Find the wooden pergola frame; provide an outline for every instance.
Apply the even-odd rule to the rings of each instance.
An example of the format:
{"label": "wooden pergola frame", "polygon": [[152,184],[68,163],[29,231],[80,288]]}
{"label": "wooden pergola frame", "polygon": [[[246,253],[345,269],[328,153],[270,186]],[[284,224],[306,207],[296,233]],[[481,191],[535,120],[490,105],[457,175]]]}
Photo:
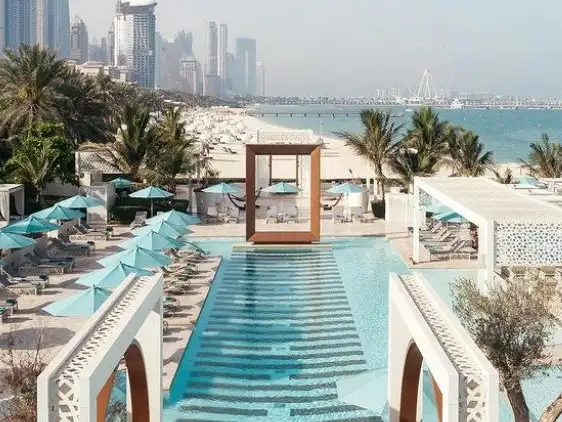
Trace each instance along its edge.
{"label": "wooden pergola frame", "polygon": [[[246,146],[246,240],[255,244],[306,244],[319,241],[320,237],[320,151],[320,145],[306,144],[253,144]],[[260,155],[270,156],[275,155],[305,155],[310,156],[310,176],[311,180],[310,205],[310,231],[276,231],[256,232],[255,227],[256,173],[256,157]]]}

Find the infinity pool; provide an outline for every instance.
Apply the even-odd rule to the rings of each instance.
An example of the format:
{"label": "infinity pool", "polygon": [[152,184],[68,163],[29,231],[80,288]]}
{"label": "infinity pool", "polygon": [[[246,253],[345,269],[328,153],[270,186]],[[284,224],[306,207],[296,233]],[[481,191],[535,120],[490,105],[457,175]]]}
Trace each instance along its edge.
{"label": "infinity pool", "polygon": [[[388,272],[408,273],[408,269],[383,238],[324,238],[322,246],[302,249],[239,249],[241,239],[201,240],[197,241],[206,251],[224,257],[175,377],[165,406],[164,420],[168,422],[207,421],[334,421],[365,422],[386,420],[388,291]],[[449,283],[460,272],[456,271],[431,270],[424,273],[447,301]],[[437,421],[427,375],[424,380],[424,421]],[[343,401],[344,385],[355,384],[363,389],[362,407]],[[503,402],[503,421],[511,420],[509,412]],[[531,388],[536,395],[540,389]]]}

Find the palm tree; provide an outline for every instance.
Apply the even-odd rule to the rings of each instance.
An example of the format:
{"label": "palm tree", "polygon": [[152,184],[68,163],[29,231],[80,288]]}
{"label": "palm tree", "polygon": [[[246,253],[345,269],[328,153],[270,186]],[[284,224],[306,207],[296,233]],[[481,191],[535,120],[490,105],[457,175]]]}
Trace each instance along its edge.
{"label": "palm tree", "polygon": [[499,170],[492,168],[492,171],[497,182],[503,184],[511,184],[515,182],[515,180],[513,176],[512,171],[509,167],[507,167],[502,175]]}
{"label": "palm tree", "polygon": [[141,172],[141,168],[145,162],[147,152],[158,139],[158,130],[157,126],[151,124],[151,116],[148,109],[138,108],[134,105],[125,105],[122,114],[115,116],[115,119],[118,130],[117,138],[113,143],[101,144],[89,143],[84,145],[81,150],[95,152],[99,159],[106,162],[120,171],[125,174],[129,174],[133,180],[140,181]]}
{"label": "palm tree", "polygon": [[36,196],[36,202],[43,207],[43,191],[48,183],[52,182],[55,177],[55,171],[58,164],[59,152],[55,150],[49,142],[45,142],[40,150],[32,154],[15,154],[7,163],[7,168],[11,169],[11,177],[17,182],[32,188]]}
{"label": "palm tree", "polygon": [[390,164],[391,168],[407,192],[411,191],[415,176],[429,176],[435,172],[433,164],[427,158],[422,156],[415,149],[400,149],[394,156]]}
{"label": "palm tree", "polygon": [[484,146],[479,141],[478,135],[471,131],[466,131],[461,129],[457,132],[455,137],[451,139],[450,145],[450,149],[454,173],[452,175],[459,176],[477,177],[484,175],[487,168],[493,164],[493,152],[490,151],[484,152]]}
{"label": "palm tree", "polygon": [[530,144],[531,151],[529,155],[528,161],[521,159],[520,160],[526,168],[530,171],[531,175],[546,178],[560,178],[562,174],[562,145],[558,142],[552,142],[548,134],[544,132],[541,137],[541,142],[535,142]]}
{"label": "palm tree", "polygon": [[419,110],[414,112],[412,118],[412,124],[413,128],[409,130],[402,142],[403,147],[413,148],[422,159],[426,166],[426,170],[433,174],[445,162],[449,149],[449,143],[455,134],[454,127],[448,122],[439,120],[439,114],[434,111],[431,107],[422,106]]}
{"label": "palm tree", "polygon": [[39,45],[31,46],[22,44],[15,50],[6,50],[5,56],[0,62],[0,84],[3,88],[0,92],[0,129],[11,136],[33,127],[40,122],[63,124],[70,138],[81,140],[104,135],[106,128],[103,119],[106,115],[107,107],[89,81],[90,78],[73,69],[52,50],[43,48]]}
{"label": "palm tree", "polygon": [[396,136],[402,128],[402,125],[396,125],[391,120],[391,116],[390,112],[377,109],[369,109],[361,111],[361,118],[364,128],[363,134],[358,134],[347,132],[337,132],[336,135],[345,140],[345,144],[350,147],[358,155],[368,160],[375,170],[380,188],[382,199],[384,199],[385,193],[385,176],[383,167],[391,161],[396,151],[398,144],[395,140]]}

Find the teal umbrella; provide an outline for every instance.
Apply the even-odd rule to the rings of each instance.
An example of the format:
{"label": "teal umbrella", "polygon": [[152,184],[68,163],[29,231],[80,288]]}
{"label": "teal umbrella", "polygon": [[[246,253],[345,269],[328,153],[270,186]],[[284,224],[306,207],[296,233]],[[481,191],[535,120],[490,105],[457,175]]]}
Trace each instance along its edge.
{"label": "teal umbrella", "polygon": [[143,198],[151,200],[151,216],[155,216],[154,215],[153,199],[163,199],[168,198],[174,196],[174,194],[158,188],[151,186],[135,192],[129,195],[130,197],[135,198]]}
{"label": "teal umbrella", "polygon": [[185,243],[179,240],[169,237],[163,235],[153,231],[149,231],[118,245],[121,249],[128,249],[137,246],[153,251],[158,251],[166,249],[179,249],[185,245]]}
{"label": "teal umbrella", "polygon": [[281,182],[263,189],[262,188],[262,192],[278,194],[292,194],[297,193],[302,191],[302,189],[298,187],[285,182]]}
{"label": "teal umbrella", "polygon": [[58,230],[59,226],[48,221],[38,218],[34,216],[30,216],[25,219],[12,224],[3,228],[2,231],[9,233],[29,234],[36,233],[43,233]]}
{"label": "teal umbrella", "polygon": [[43,308],[42,310],[54,316],[81,317],[90,317],[99,309],[111,294],[111,291],[97,286],[93,286],[79,293],[57,301]]}
{"label": "teal umbrella", "polygon": [[159,222],[133,230],[133,234],[136,236],[145,234],[152,231],[165,236],[173,237],[177,237],[187,235],[193,232],[185,226],[177,226],[169,223],[165,221],[159,221]]}
{"label": "teal umbrella", "polygon": [[448,207],[442,205],[436,204],[432,204],[426,207],[425,206],[426,211],[432,213],[437,214],[448,213],[453,211]]}
{"label": "teal umbrella", "polygon": [[432,218],[438,220],[453,223],[465,223],[468,221],[467,220],[455,212],[445,212],[447,213],[443,213],[432,216]]}
{"label": "teal umbrella", "polygon": [[202,190],[202,191],[206,193],[225,194],[240,194],[241,190],[233,185],[222,182],[222,183],[217,184],[206,188]]}
{"label": "teal umbrella", "polygon": [[192,215],[174,210],[169,211],[158,215],[147,220],[146,222],[148,225],[162,221],[165,221],[171,224],[179,226],[197,224],[201,223],[200,219]]}
{"label": "teal umbrella", "polygon": [[98,270],[87,274],[78,279],[75,283],[88,286],[96,286],[101,288],[113,290],[130,274],[136,274],[139,276],[150,276],[154,274],[150,271],[121,263],[117,263],[116,265]]}
{"label": "teal umbrella", "polygon": [[82,212],[69,208],[59,205],[55,205],[55,206],[36,212],[30,215],[38,218],[46,220],[68,220],[79,219],[85,216]]}
{"label": "teal umbrella", "polygon": [[77,195],[62,201],[58,202],[57,205],[68,208],[75,209],[81,209],[95,207],[103,205],[103,202],[95,198],[88,196],[81,195]]}
{"label": "teal umbrella", "polygon": [[328,190],[327,192],[333,194],[342,194],[359,193],[363,192],[363,190],[360,186],[347,182],[333,187]]}
{"label": "teal umbrella", "polygon": [[35,240],[15,233],[10,233],[0,232],[0,249],[17,249],[26,247],[35,244],[36,242]]}
{"label": "teal umbrella", "polygon": [[137,246],[135,247],[116,254],[114,254],[97,261],[99,263],[105,267],[108,267],[116,265],[120,263],[140,268],[156,268],[165,266],[171,263],[172,259],[164,255]]}
{"label": "teal umbrella", "polygon": [[114,179],[109,182],[110,183],[117,189],[124,189],[132,187],[132,182],[129,180],[121,177],[117,177],[119,178]]}

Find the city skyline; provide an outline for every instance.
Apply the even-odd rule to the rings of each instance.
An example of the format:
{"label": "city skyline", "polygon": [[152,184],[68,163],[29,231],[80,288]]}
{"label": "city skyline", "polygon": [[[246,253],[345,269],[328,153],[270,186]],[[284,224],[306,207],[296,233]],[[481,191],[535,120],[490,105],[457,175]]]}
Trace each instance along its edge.
{"label": "city skyline", "polygon": [[[242,3],[223,0],[197,0],[187,3],[182,0],[165,0],[158,5],[158,30],[168,39],[181,28],[193,32],[197,40],[193,50],[196,57],[203,57],[204,19],[228,22],[230,38],[249,37],[259,40],[259,57],[268,67],[268,87],[271,95],[324,95],[347,96],[374,95],[376,89],[398,87],[405,89],[416,85],[425,69],[432,70],[438,89],[452,88],[457,91],[482,91],[537,96],[562,94],[557,82],[562,66],[555,43],[557,27],[554,17],[562,6],[551,0],[529,15],[525,4],[515,4],[502,0],[486,7],[486,12],[468,2],[450,4],[444,0],[436,0],[430,5],[409,0],[397,4],[357,0],[345,5],[340,2],[310,0],[305,7],[295,0],[270,4],[254,0],[246,0]],[[72,15],[79,14],[85,18],[93,36],[99,37],[106,32],[114,7],[114,0],[99,0],[95,2],[71,0]],[[342,76],[352,66],[354,75],[341,84]]]}

